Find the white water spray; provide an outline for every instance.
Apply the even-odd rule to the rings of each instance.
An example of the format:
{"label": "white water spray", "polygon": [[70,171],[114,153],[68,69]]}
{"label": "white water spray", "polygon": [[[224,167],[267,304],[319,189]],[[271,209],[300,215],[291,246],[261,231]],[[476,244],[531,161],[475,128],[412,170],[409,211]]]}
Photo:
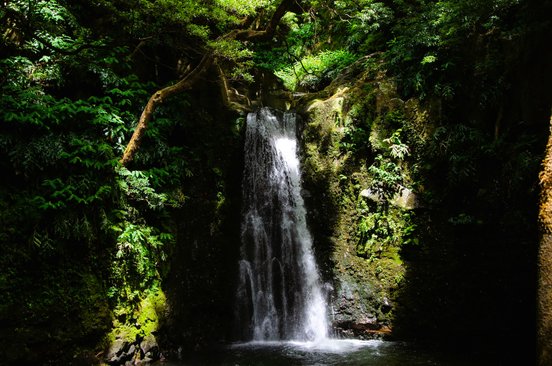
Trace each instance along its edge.
{"label": "white water spray", "polygon": [[241,338],[257,341],[292,340],[322,342],[328,338],[327,309],[312,248],[312,239],[306,223],[306,213],[301,193],[300,163],[297,156],[296,115],[292,113],[278,113],[265,107],[254,113],[250,113],[247,118],[243,191],[244,202],[241,235],[242,239],[239,284],[237,294],[237,317],[242,331]]}

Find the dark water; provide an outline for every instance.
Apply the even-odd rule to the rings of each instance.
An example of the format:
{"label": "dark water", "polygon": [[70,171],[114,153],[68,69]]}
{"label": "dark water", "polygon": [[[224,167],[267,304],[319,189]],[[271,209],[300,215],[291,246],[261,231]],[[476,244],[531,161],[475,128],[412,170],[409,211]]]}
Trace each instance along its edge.
{"label": "dark water", "polygon": [[479,359],[476,355],[469,356],[465,354],[452,356],[431,347],[414,346],[406,343],[382,341],[373,341],[333,340],[321,345],[302,342],[266,342],[239,344],[231,346],[223,350],[206,354],[197,354],[185,357],[181,361],[164,363],[168,366],[189,366],[193,365],[218,366],[328,366],[428,366],[468,366],[491,365],[495,363]]}

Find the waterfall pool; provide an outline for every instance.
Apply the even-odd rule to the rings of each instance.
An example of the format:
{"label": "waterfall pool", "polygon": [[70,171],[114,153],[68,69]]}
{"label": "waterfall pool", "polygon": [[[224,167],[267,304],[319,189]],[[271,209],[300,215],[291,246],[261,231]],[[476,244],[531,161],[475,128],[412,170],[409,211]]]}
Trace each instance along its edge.
{"label": "waterfall pool", "polygon": [[254,342],[234,344],[215,352],[182,355],[182,360],[175,362],[167,362],[160,365],[169,366],[423,366],[479,366],[496,364],[488,362],[488,358],[468,353],[454,355],[436,347],[415,345],[407,343],[376,340],[361,341],[357,340],[338,340],[330,339],[319,343],[286,341],[280,342]]}
{"label": "waterfall pool", "polygon": [[307,225],[305,204],[301,195],[301,173],[297,137],[297,117],[295,113],[276,111],[269,108],[261,108],[247,117],[243,179],[242,183],[243,199],[238,287],[236,291],[235,320],[239,339],[252,339],[252,342],[232,344],[226,347],[201,353],[181,353],[178,361],[163,362],[159,365],[176,366],[361,366],[476,366],[490,363],[480,363],[477,357],[452,357],[434,347],[421,347],[406,343],[377,340],[365,341],[327,338],[329,332],[327,294],[321,281],[314,253],[312,237]]}

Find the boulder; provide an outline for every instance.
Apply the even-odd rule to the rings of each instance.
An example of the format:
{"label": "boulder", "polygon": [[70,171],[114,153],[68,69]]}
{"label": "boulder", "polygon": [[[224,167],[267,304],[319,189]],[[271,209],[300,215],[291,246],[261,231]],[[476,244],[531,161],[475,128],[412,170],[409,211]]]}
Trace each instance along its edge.
{"label": "boulder", "polygon": [[127,359],[127,353],[130,348],[130,343],[122,339],[116,339],[110,347],[108,352],[106,356],[106,360],[108,364],[112,365],[116,365],[120,364]]}
{"label": "boulder", "polygon": [[365,189],[360,192],[360,196],[371,200],[378,203],[382,203],[384,201],[384,197],[378,192],[371,189]]}
{"label": "boulder", "polygon": [[125,353],[125,359],[129,359],[133,357],[136,351],[136,345],[134,344],[132,344]]}
{"label": "boulder", "polygon": [[392,204],[398,207],[409,210],[418,207],[418,199],[416,194],[411,190],[405,187],[403,187],[400,192],[396,194],[390,202]]}
{"label": "boulder", "polygon": [[159,349],[158,344],[154,335],[152,334],[148,334],[140,343],[140,348],[143,354],[147,356],[151,356],[152,359],[157,359],[159,355]]}

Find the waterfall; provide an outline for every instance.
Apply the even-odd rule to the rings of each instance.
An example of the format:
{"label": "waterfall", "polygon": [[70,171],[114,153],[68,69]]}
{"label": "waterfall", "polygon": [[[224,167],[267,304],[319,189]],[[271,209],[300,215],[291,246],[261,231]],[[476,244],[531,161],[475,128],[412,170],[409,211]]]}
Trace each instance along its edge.
{"label": "waterfall", "polygon": [[328,330],[326,308],[321,283],[312,248],[312,239],[306,223],[306,212],[301,193],[300,165],[297,154],[296,117],[294,113],[274,111],[268,108],[263,108],[254,113],[250,113],[247,118],[245,149],[245,164],[243,182],[243,214],[241,228],[241,240],[236,317],[242,331],[242,338],[255,341],[282,340],[320,341],[326,339]]}

